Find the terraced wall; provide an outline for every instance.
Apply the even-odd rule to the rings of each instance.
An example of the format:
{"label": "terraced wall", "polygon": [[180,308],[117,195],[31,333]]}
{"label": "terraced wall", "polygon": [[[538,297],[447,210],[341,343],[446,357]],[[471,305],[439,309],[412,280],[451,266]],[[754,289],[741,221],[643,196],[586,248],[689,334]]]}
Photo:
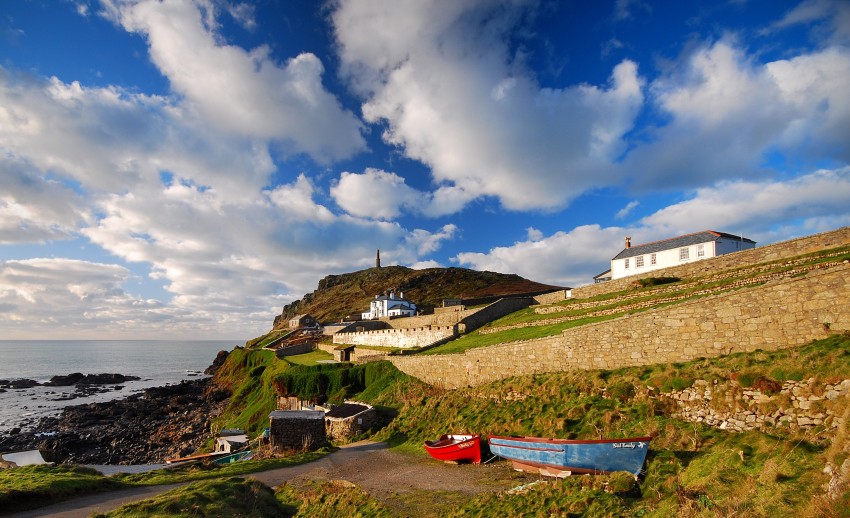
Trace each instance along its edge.
{"label": "terraced wall", "polygon": [[[612,369],[629,366],[687,361],[701,357],[713,357],[738,352],[750,352],[757,349],[774,350],[801,345],[835,332],[850,332],[850,263],[829,269],[813,271],[801,277],[772,282],[759,287],[718,295],[617,319],[569,329],[557,336],[476,349],[453,355],[388,357],[399,369],[428,383],[447,388],[479,385],[507,377],[538,373],[579,369]],[[840,242],[833,241],[819,249],[840,246]]]}

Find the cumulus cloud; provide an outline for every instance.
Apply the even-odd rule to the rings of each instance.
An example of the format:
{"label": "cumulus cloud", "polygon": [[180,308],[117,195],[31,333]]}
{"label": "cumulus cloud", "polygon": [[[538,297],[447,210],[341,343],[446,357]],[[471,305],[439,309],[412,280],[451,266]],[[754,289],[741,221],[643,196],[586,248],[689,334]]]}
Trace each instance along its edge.
{"label": "cumulus cloud", "polygon": [[850,76],[850,50],[837,46],[790,59],[761,64],[755,63],[730,41],[721,41],[692,51],[679,69],[654,81],[650,87],[653,103],[671,120],[651,134],[651,141],[634,149],[625,160],[626,169],[633,171],[638,188],[688,188],[727,179],[766,177],[765,158],[768,154],[784,152],[846,160],[850,157],[850,144],[844,137],[850,130],[850,100],[845,94]]}
{"label": "cumulus cloud", "polygon": [[29,338],[63,338],[70,334],[82,333],[92,338],[102,337],[104,332],[114,336],[132,337],[141,329],[147,331],[149,326],[165,319],[166,312],[160,303],[131,296],[123,291],[122,286],[132,274],[122,266],[66,259],[37,258],[24,260],[11,260],[0,262],[0,304],[4,309],[4,318],[0,320],[0,329],[4,336],[21,336]]}
{"label": "cumulus cloud", "polygon": [[330,188],[330,193],[338,205],[350,214],[359,217],[378,219],[393,219],[399,216],[403,207],[416,212],[417,205],[423,197],[428,198],[427,194],[422,193],[406,185],[404,178],[394,173],[368,167],[362,175],[343,171],[338,181]]}
{"label": "cumulus cloud", "polygon": [[743,181],[724,181],[715,186],[697,189],[692,198],[660,210],[641,220],[641,224],[655,229],[656,233],[677,234],[700,230],[707,224],[714,230],[728,230],[733,232],[740,229],[753,233],[758,229],[768,229],[778,222],[809,220],[814,218],[833,217],[833,223],[850,220],[850,167],[836,170],[821,170],[784,182],[763,181],[759,182]]}
{"label": "cumulus cloud", "polygon": [[71,189],[57,181],[30,175],[31,166],[23,161],[10,157],[0,163],[0,244],[25,243],[38,243],[69,238],[75,234],[78,228],[86,222],[92,221],[93,217],[83,199]]}
{"label": "cumulus cloud", "polygon": [[[292,152],[307,153],[317,160],[326,161],[348,157],[364,148],[365,143],[360,133],[360,123],[355,115],[343,109],[338,100],[321,84],[325,66],[313,53],[302,53],[282,63],[272,60],[268,46],[248,50],[224,43],[216,30],[215,9],[209,2],[187,0],[167,2],[153,0],[131,1],[116,0],[107,4],[107,13],[127,30],[142,34],[147,38],[151,60],[168,79],[173,89],[183,97],[187,108],[191,108],[218,130],[249,138],[272,139],[290,147]],[[249,11],[243,7],[230,11],[242,21],[250,20]]]}
{"label": "cumulus cloud", "polygon": [[592,277],[608,268],[610,259],[621,250],[626,230],[616,227],[602,228],[598,225],[578,226],[570,231],[559,231],[550,236],[516,243],[511,246],[493,248],[486,253],[475,253],[469,252],[456,255],[453,260],[462,266],[505,273],[514,273],[532,280],[567,287],[573,287],[586,284],[591,281]]}
{"label": "cumulus cloud", "polygon": [[522,2],[509,5],[490,1],[452,3],[436,2],[397,3],[342,1],[332,15],[345,76],[356,91],[364,95],[363,114],[368,122],[385,123],[384,141],[402,148],[405,154],[430,166],[435,186],[453,201],[440,207],[446,214],[481,196],[497,197],[505,208],[517,210],[560,207],[591,186],[611,181],[610,166],[625,150],[624,134],[629,131],[644,99],[636,64],[626,60],[615,67],[607,84],[599,86],[583,84],[560,89],[542,88],[505,43],[529,8]]}

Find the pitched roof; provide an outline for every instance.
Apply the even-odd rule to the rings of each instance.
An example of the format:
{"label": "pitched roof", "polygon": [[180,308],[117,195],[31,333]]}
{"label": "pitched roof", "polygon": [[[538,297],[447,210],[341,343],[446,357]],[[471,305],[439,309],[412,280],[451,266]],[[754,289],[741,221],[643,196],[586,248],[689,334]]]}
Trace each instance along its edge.
{"label": "pitched roof", "polygon": [[704,231],[654,242],[623,249],[613,260],[621,259],[693,245],[716,241],[720,239],[729,239],[755,244],[752,240],[731,234],[707,230]]}

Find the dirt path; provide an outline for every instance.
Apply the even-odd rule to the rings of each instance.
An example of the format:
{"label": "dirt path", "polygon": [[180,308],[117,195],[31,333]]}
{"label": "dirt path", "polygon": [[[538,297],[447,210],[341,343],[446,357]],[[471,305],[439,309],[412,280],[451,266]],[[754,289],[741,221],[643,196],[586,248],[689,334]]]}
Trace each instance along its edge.
{"label": "dirt path", "polygon": [[[342,448],[314,462],[245,475],[256,479],[272,487],[287,483],[298,486],[313,480],[346,480],[352,482],[403,516],[438,516],[441,509],[461,504],[477,493],[507,489],[533,480],[529,476],[513,471],[508,462],[497,462],[485,465],[459,465],[442,463],[426,457],[407,455],[389,450],[385,444],[363,441]],[[150,498],[184,484],[136,488],[81,497],[38,509],[7,515],[12,518],[49,516],[63,518],[85,518],[96,512],[106,512],[130,502]]]}

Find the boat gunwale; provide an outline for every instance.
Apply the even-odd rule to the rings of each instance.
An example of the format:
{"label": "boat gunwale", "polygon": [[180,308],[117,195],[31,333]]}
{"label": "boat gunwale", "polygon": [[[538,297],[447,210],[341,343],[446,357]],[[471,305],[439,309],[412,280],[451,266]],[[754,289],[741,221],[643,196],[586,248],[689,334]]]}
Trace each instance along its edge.
{"label": "boat gunwale", "polygon": [[[574,439],[540,438],[526,436],[519,437],[503,436],[497,436],[493,435],[488,437],[488,443],[494,439],[499,440],[520,442],[533,443],[558,444],[568,445],[571,444],[594,444],[617,443],[646,442],[651,442],[652,436],[611,439],[584,440]],[[520,446],[515,446],[507,444],[497,444],[497,446],[523,448]]]}

